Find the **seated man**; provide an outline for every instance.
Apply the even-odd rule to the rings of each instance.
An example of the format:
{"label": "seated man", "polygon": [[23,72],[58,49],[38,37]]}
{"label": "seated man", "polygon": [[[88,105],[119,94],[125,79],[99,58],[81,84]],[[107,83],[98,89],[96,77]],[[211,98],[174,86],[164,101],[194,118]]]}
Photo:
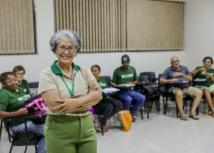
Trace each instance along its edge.
{"label": "seated man", "polygon": [[[135,84],[135,86],[138,82],[138,79],[135,68],[131,66],[129,66],[130,60],[129,56],[127,55],[123,55],[121,61],[122,59],[122,66],[121,66],[116,69],[115,70],[113,74],[112,86],[115,87],[120,84]],[[116,95],[118,95],[116,96],[123,100],[124,104],[124,108],[125,110],[129,110],[131,103],[133,99],[137,100],[136,104],[130,109],[132,116],[133,117],[136,112],[139,108],[144,102],[146,98],[145,97],[145,96],[135,91],[131,90],[131,86],[130,88],[120,89],[120,93],[119,91]],[[133,122],[137,119],[133,118]]]}
{"label": "seated man", "polygon": [[[187,94],[191,96],[195,97],[194,101],[189,117],[194,119],[196,120],[200,119],[195,115],[195,111],[199,104],[201,100],[203,94],[202,91],[189,85],[190,84],[180,84],[175,87],[172,87],[172,91],[175,95],[176,101],[180,114],[181,121],[182,120],[187,120],[187,118],[184,112],[183,107],[183,96]],[[160,83],[165,84],[171,82],[175,82],[192,81],[192,77],[187,67],[183,66],[180,65],[180,62],[178,58],[179,57],[172,57],[171,60],[171,64],[172,66],[166,69],[162,76],[161,75]]]}

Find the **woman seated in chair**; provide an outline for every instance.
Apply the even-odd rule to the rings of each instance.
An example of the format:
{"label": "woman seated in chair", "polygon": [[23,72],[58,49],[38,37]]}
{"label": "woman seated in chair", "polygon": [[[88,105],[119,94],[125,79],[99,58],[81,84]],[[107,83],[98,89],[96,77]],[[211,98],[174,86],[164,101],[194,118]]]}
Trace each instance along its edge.
{"label": "woman seated in chair", "polygon": [[25,71],[24,67],[20,65],[17,65],[19,66],[15,66],[13,69],[14,74],[15,73],[18,80],[18,86],[22,88],[24,89],[22,90],[24,90],[26,94],[30,94],[29,86],[29,82],[28,84],[27,80],[24,79]]}
{"label": "woman seated in chair", "polygon": [[[13,117],[24,116],[28,114],[28,110],[25,107],[25,101],[23,100],[30,98],[30,95],[25,93],[23,89],[20,87],[18,87],[18,80],[15,74],[16,73],[10,72],[3,72],[0,77],[0,81],[2,85],[2,89],[0,91],[0,119],[8,118]],[[43,135],[38,144],[38,152],[41,153],[46,153],[46,146],[44,134],[44,124],[35,124],[31,121],[27,121],[27,125],[28,131],[36,134],[40,134]],[[21,132],[25,132],[25,125],[23,120],[20,120],[16,121],[11,121],[9,125],[10,127],[10,131],[14,134]]]}
{"label": "woman seated in chair", "polygon": [[191,73],[194,78],[202,79],[206,79],[206,82],[196,82],[196,87],[203,91],[203,95],[204,95],[207,102],[209,106],[208,114],[212,116],[214,116],[214,98],[212,100],[211,93],[214,96],[214,69],[211,68],[212,63],[213,65],[213,60],[212,58],[208,56],[203,59],[203,66],[196,67],[196,69],[192,72]]}
{"label": "woman seated in chair", "polygon": [[[104,109],[102,121],[99,121],[98,122],[98,130],[101,131],[101,122],[102,122],[104,132],[108,132],[108,130],[106,126],[107,119],[108,119],[115,114],[120,110],[121,110],[122,106],[122,102],[118,100],[114,99],[108,95],[104,96],[103,97],[103,98],[97,105]],[[99,75],[101,71],[100,66],[96,65],[93,65],[91,68],[91,70],[94,76],[97,80],[97,81],[102,89],[106,88],[110,87],[109,86],[105,78],[100,77]]]}

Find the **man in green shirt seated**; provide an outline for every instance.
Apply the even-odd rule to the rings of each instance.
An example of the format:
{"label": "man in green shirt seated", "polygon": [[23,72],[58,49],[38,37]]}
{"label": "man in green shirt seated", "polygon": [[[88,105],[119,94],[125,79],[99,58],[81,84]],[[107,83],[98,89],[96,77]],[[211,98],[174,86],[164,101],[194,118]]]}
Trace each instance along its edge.
{"label": "man in green shirt seated", "polygon": [[214,116],[214,98],[212,100],[211,93],[214,96],[214,69],[211,68],[212,63],[213,65],[213,60],[212,58],[208,56],[203,59],[203,66],[196,67],[196,69],[192,72],[191,73],[194,78],[201,79],[206,79],[206,82],[198,82],[196,83],[196,87],[203,91],[203,93],[207,102],[209,106],[208,114]]}
{"label": "man in green shirt seated", "polygon": [[[117,85],[124,84],[132,84],[136,85],[138,83],[138,79],[137,74],[135,68],[129,65],[130,61],[130,58],[127,54],[123,55],[121,59],[122,61],[122,66],[121,66],[114,70],[112,82],[111,86],[116,87]],[[143,95],[135,91],[133,91],[131,87],[127,88],[121,88],[119,92],[115,95],[119,98],[123,100],[124,109],[126,110],[130,110],[131,111],[132,117],[142,105],[145,101],[146,97]],[[130,109],[130,107],[133,99],[137,100],[136,101],[136,104]],[[133,118],[133,122],[134,121],[137,119]]]}

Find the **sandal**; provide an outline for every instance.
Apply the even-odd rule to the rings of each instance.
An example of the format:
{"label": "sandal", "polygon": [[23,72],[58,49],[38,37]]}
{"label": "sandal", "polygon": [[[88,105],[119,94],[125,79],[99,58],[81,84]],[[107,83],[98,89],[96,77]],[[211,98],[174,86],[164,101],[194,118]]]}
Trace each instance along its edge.
{"label": "sandal", "polygon": [[188,120],[186,116],[180,116],[180,119],[184,121],[187,121]]}
{"label": "sandal", "polygon": [[211,110],[208,110],[207,114],[210,115],[212,115],[213,114]]}
{"label": "sandal", "polygon": [[195,120],[199,120],[199,118],[195,115],[189,115],[189,117]]}
{"label": "sandal", "polygon": [[213,119],[214,117],[214,113],[210,114],[207,115],[211,116]]}
{"label": "sandal", "polygon": [[209,116],[210,115],[206,112],[201,113],[205,116]]}
{"label": "sandal", "polygon": [[[102,132],[102,131],[101,127],[97,126],[98,131],[101,132]],[[108,130],[104,128],[103,127],[103,132],[108,132]]]}

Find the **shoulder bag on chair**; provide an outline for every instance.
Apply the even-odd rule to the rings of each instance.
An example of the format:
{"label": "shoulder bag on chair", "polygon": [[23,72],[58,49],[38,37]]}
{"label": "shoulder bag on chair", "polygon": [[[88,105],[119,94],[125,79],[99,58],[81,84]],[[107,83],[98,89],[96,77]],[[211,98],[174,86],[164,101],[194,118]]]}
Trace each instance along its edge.
{"label": "shoulder bag on chair", "polygon": [[[25,102],[25,106],[28,110],[30,112],[42,111],[46,111],[47,109],[47,108],[42,98],[38,96],[36,96],[29,99],[26,99]],[[31,120],[36,124],[43,124],[45,123],[45,119],[47,118],[43,117],[45,118],[35,119]]]}
{"label": "shoulder bag on chair", "polygon": [[122,110],[118,112],[118,120],[121,122],[122,126],[122,130],[125,131],[129,131],[131,128],[132,117],[130,111],[128,110]]}

